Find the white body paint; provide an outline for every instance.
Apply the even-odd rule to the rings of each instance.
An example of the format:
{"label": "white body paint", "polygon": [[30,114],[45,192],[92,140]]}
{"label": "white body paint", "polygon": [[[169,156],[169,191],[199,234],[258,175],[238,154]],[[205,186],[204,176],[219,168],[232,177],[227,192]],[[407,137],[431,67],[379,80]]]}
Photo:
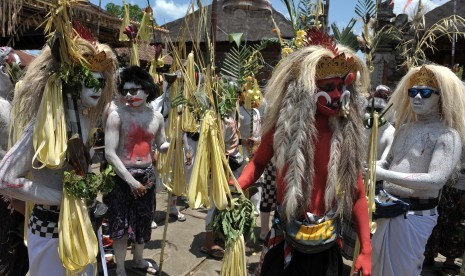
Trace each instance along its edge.
{"label": "white body paint", "polygon": [[[111,112],[108,117],[105,128],[105,154],[107,159],[114,167],[117,174],[134,189],[138,188],[141,184],[128,172],[127,167],[148,168],[152,163],[152,158],[151,153],[155,146],[157,147],[160,152],[166,152],[170,144],[166,141],[163,118],[161,114],[145,104],[137,107],[123,106]],[[130,156],[130,151],[127,147],[128,144],[132,146],[128,136],[135,128],[139,128],[143,130],[152,137],[149,143],[151,147],[146,156]]]}
{"label": "white body paint", "polygon": [[9,126],[10,118],[11,105],[8,101],[1,97],[0,98],[0,160],[2,160],[7,151],[8,143]]}
{"label": "white body paint", "polygon": [[440,119],[439,110],[439,95],[433,94],[430,98],[422,99],[419,94],[415,97],[410,99],[410,103],[417,116],[417,121],[411,122],[400,127],[392,145],[390,152],[385,160],[379,162],[376,170],[377,180],[385,180],[385,189],[389,192],[399,196],[408,197],[438,197],[439,191],[449,178],[458,164],[461,154],[461,140],[458,132],[453,129],[445,127]]}

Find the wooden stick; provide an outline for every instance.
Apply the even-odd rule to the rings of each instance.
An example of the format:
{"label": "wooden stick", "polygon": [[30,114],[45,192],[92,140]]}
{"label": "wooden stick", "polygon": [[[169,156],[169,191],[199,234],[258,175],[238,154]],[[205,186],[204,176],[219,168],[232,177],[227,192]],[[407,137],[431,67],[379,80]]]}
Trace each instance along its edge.
{"label": "wooden stick", "polygon": [[163,267],[164,257],[164,251],[166,243],[166,238],[169,221],[169,214],[171,206],[171,202],[172,192],[170,191],[168,191],[168,200],[167,209],[165,217],[165,221],[163,235],[161,251],[160,259],[159,264],[159,270],[157,273],[157,275],[161,275]]}
{"label": "wooden stick", "polygon": [[[372,120],[373,122],[372,128],[370,132],[369,149],[367,160],[367,166],[368,170],[365,176],[364,182],[365,188],[365,193],[367,197],[368,201],[369,223],[370,230],[375,228],[372,225],[372,218],[373,208],[376,177],[376,162],[378,158],[377,154],[378,134],[378,126],[379,120],[378,113],[374,111]],[[357,235],[354,251],[353,262],[351,270],[350,275],[354,275],[355,262],[360,252],[360,241]]]}

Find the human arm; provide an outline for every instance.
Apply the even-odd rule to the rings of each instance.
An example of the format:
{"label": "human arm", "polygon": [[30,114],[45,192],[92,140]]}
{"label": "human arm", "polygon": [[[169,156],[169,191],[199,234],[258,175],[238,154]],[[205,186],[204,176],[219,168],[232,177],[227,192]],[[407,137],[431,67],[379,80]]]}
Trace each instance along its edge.
{"label": "human arm", "polygon": [[155,142],[159,152],[164,153],[168,152],[169,146],[169,142],[167,142],[165,132],[164,120],[162,115],[160,114],[162,113],[156,113],[155,115],[158,122],[158,130],[155,137]]}
{"label": "human arm", "polygon": [[393,143],[394,137],[394,133],[395,129],[390,124],[387,129],[383,132],[381,141],[384,147],[381,156],[378,157],[378,160],[382,160],[386,159],[389,152]]}
{"label": "human arm", "polygon": [[189,145],[186,132],[183,132],[182,135],[182,139],[184,147],[185,159],[186,160],[185,163],[188,167],[189,166],[192,164],[192,154],[190,145]]}
{"label": "human arm", "polygon": [[[456,131],[450,131],[440,135],[436,141],[427,173],[411,173],[399,172],[387,169],[387,167],[382,165],[389,164],[389,160],[387,163],[378,163],[377,165],[376,172],[377,180],[384,180],[391,183],[411,189],[426,190],[439,190],[447,181],[458,163],[460,159],[462,147],[460,137]],[[392,159],[389,155],[388,160]]]}
{"label": "human arm", "polygon": [[242,189],[246,189],[257,181],[263,173],[268,163],[272,158],[274,153],[273,146],[273,140],[274,130],[270,130],[262,137],[260,145],[252,160],[250,162],[244,169],[241,175],[238,180],[239,185]]}
{"label": "human arm", "polygon": [[114,169],[116,174],[128,184],[133,192],[143,186],[140,182],[136,180],[126,168],[126,167],[117,154],[117,149],[119,142],[119,134],[121,123],[119,115],[117,111],[112,111],[108,117],[107,122],[105,126],[105,156],[108,162],[112,165]]}
{"label": "human arm", "polygon": [[19,200],[37,203],[47,205],[60,205],[62,193],[61,189],[55,189],[38,182],[38,180],[33,182],[25,177],[32,169],[32,160],[34,155],[33,140],[33,123],[30,123],[17,142],[7,153],[0,164],[0,193]]}
{"label": "human arm", "polygon": [[358,188],[357,195],[352,211],[353,216],[356,222],[357,228],[357,232],[360,243],[360,253],[358,257],[355,262],[354,271],[358,271],[362,270],[363,275],[367,276],[371,275],[371,257],[372,249],[370,239],[370,231],[368,213],[368,207],[364,188],[364,184],[362,180],[362,175],[360,174],[358,178],[357,183]]}

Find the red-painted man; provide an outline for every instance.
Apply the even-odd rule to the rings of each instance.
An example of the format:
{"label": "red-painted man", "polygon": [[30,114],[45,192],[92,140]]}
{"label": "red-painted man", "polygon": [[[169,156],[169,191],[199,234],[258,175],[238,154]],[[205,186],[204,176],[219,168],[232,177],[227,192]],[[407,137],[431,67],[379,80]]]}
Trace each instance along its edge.
{"label": "red-painted man", "polygon": [[[275,213],[275,223],[267,238],[261,262],[261,275],[342,275],[342,258],[340,252],[340,244],[334,238],[338,233],[316,237],[314,233],[327,226],[335,232],[342,217],[353,216],[358,226],[357,232],[361,242],[361,253],[356,261],[356,271],[362,271],[364,275],[371,275],[371,248],[367,204],[361,174],[365,150],[364,131],[360,115],[360,105],[357,99],[362,91],[366,91],[368,84],[368,73],[365,64],[348,48],[334,43],[330,38],[318,31],[311,30],[307,31],[307,46],[287,56],[276,69],[266,89],[267,108],[261,143],[252,161],[245,169],[238,181],[242,188],[247,188],[260,176],[271,158],[275,155],[277,172],[277,199],[279,207]],[[304,237],[309,240],[304,241],[298,237]],[[312,244],[310,240],[321,240]]]}

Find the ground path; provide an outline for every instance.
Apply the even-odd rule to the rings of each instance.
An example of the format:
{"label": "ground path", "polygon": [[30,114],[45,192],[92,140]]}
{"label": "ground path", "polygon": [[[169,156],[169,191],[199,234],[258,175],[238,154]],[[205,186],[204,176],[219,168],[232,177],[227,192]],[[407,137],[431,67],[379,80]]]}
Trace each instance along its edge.
{"label": "ground path", "polygon": [[[168,227],[167,237],[167,241],[165,249],[165,260],[163,266],[163,275],[178,276],[207,276],[218,275],[221,268],[221,262],[208,257],[200,251],[205,235],[205,225],[204,221],[207,211],[206,209],[193,210],[189,208],[181,210],[187,219],[185,222],[180,222],[170,219]],[[152,240],[146,244],[146,248],[144,252],[144,258],[153,262],[159,263],[161,251],[161,242],[163,235],[163,229],[165,212],[167,203],[167,192],[162,192],[157,194],[157,209],[155,217],[158,227],[152,231]],[[248,242],[247,263],[252,270],[258,264],[261,251],[260,241],[255,243]],[[126,265],[127,276],[147,275],[130,268],[132,261],[131,249],[127,250]],[[437,258],[436,266],[422,272],[422,276],[429,276],[440,275],[440,263],[445,259],[441,258]],[[344,260],[346,275],[349,275],[351,261]],[[109,271],[109,276],[115,276],[114,269]],[[255,230],[257,236],[259,230],[258,225]],[[256,223],[259,224],[259,218]]]}

